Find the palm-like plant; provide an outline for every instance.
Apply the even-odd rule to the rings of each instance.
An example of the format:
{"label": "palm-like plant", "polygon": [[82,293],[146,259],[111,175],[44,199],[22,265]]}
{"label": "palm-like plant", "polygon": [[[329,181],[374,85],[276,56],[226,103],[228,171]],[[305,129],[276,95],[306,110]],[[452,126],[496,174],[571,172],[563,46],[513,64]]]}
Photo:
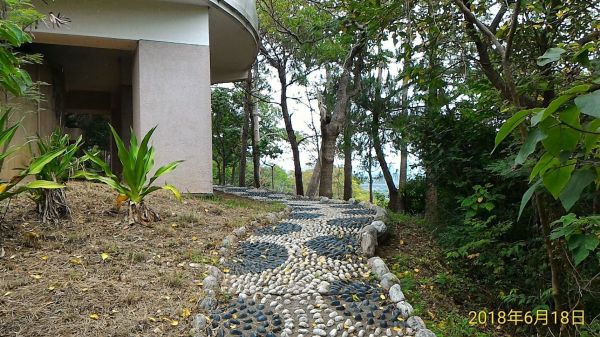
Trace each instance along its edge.
{"label": "palm-like plant", "polygon": [[122,165],[122,179],[118,178],[111,170],[108,164],[96,155],[87,152],[85,157],[98,166],[103,174],[86,171],[79,172],[76,176],[81,176],[87,179],[101,182],[109,186],[118,192],[116,200],[116,209],[120,207],[123,202],[128,201],[128,211],[127,222],[131,225],[136,223],[144,225],[161,219],[158,214],[144,204],[144,198],[152,192],[162,189],[172,192],[178,200],[182,199],[180,193],[174,186],[167,184],[163,186],[154,186],[153,183],[161,176],[174,170],[182,161],[176,161],[158,168],[152,177],[148,180],[148,176],[153,169],[154,165],[155,149],[148,144],[156,126],[147,132],[139,144],[135,135],[132,131],[129,149],[126,148],[124,143],[112,126],[110,126],[118,151],[118,157]]}
{"label": "palm-like plant", "polygon": [[[39,157],[55,151],[63,150],[62,155],[55,158],[44,166],[40,172],[36,174],[36,178],[41,180],[52,181],[61,184],[65,183],[70,177],[78,161],[77,155],[83,143],[81,136],[75,142],[71,143],[69,135],[63,134],[60,130],[56,130],[46,139],[38,138],[37,143]],[[66,197],[64,189],[44,189],[31,191],[37,204],[37,208],[43,223],[50,221],[55,222],[64,217],[70,216],[71,212]]]}

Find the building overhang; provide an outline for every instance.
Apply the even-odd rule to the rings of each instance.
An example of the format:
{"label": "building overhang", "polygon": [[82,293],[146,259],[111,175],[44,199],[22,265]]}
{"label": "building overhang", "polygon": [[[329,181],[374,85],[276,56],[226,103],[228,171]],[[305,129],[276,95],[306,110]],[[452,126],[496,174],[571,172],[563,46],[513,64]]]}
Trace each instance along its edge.
{"label": "building overhang", "polygon": [[[85,7],[89,5],[89,13],[85,13],[88,19],[79,17],[80,25],[71,29],[67,27],[55,29],[41,24],[34,30],[35,42],[43,43],[117,49],[135,50],[138,40],[153,40],[166,42],[205,45],[210,46],[211,82],[216,83],[236,81],[244,79],[255,60],[259,50],[257,27],[258,23],[255,0],[154,0],[155,6],[149,6],[147,1],[134,0],[124,1],[106,1],[90,0],[78,2],[66,1],[54,1],[47,4],[40,0],[33,2],[39,10],[47,13],[51,11],[68,17],[71,9],[80,15],[85,11]],[[111,6],[113,12],[122,11],[122,20],[104,23],[98,17],[106,15],[106,11],[100,11]],[[207,27],[203,24],[193,22],[193,14],[202,12],[202,7],[208,14],[208,31],[201,32],[199,27]],[[139,32],[140,15],[148,15],[148,23],[144,30]],[[79,27],[93,24],[95,29],[79,31]],[[138,16],[131,24],[127,20],[127,15]],[[138,4],[143,11],[134,10]],[[129,23],[132,29],[127,33]]]}

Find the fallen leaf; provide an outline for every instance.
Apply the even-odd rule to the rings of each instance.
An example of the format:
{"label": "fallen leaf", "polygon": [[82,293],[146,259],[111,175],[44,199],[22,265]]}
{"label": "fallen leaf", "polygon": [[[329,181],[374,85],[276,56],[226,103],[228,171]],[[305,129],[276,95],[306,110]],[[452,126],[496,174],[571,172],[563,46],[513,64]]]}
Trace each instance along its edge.
{"label": "fallen leaf", "polygon": [[35,275],[31,275],[31,277],[38,280],[42,278],[42,277],[41,275],[33,274]]}
{"label": "fallen leaf", "polygon": [[42,256],[39,258],[43,260],[46,261],[50,258],[46,255]]}
{"label": "fallen leaf", "polygon": [[182,311],[181,315],[183,318],[187,318],[187,317],[191,316],[191,313],[189,309],[188,308],[184,308]]}
{"label": "fallen leaf", "polygon": [[382,294],[381,293],[380,298],[383,300],[387,299],[386,298],[386,296]]}
{"label": "fallen leaf", "polygon": [[100,318],[98,314],[92,313],[94,314],[90,314],[89,317],[94,320],[98,320]]}
{"label": "fallen leaf", "polygon": [[230,269],[226,268],[224,268],[223,271],[225,273],[229,273],[230,271]]}
{"label": "fallen leaf", "polygon": [[13,293],[10,291],[6,291],[8,292],[4,293],[4,296],[8,296]]}
{"label": "fallen leaf", "polygon": [[82,259],[78,257],[71,259],[70,262],[75,265],[82,265],[83,263]]}
{"label": "fallen leaf", "polygon": [[106,261],[110,257],[108,253],[101,253],[101,257],[103,261]]}
{"label": "fallen leaf", "polygon": [[175,229],[176,228],[178,227],[178,224],[174,223],[173,224],[172,222],[171,227]]}
{"label": "fallen leaf", "polygon": [[192,239],[192,241],[196,241],[199,239],[195,236],[193,236]]}
{"label": "fallen leaf", "polygon": [[414,271],[415,273],[419,273],[421,271],[417,268],[415,268]]}
{"label": "fallen leaf", "polygon": [[176,326],[180,323],[176,320],[171,320],[170,325],[172,326]]}
{"label": "fallen leaf", "polygon": [[152,322],[156,322],[157,321],[156,318],[152,317],[148,317],[148,320]]}
{"label": "fallen leaf", "polygon": [[50,286],[47,288],[50,292],[51,291],[55,290],[55,287],[54,286]]}

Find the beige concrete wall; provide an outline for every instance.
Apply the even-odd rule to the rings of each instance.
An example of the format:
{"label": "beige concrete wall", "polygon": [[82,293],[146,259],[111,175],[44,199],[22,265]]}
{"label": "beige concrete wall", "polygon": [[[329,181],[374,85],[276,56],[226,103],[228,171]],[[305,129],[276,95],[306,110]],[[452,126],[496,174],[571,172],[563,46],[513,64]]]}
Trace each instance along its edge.
{"label": "beige concrete wall", "polygon": [[[57,126],[58,122],[54,112],[53,89],[51,85],[41,85],[38,89],[43,98],[39,103],[29,99],[9,97],[8,101],[1,100],[13,109],[10,121],[10,126],[21,120],[21,128],[18,129],[13,138],[11,145],[16,151],[4,161],[0,174],[0,178],[7,180],[16,174],[20,168],[24,167],[31,161],[31,150],[35,151],[35,146],[33,143],[27,144],[27,142],[37,135],[44,137],[49,135]],[[41,81],[47,83],[52,83],[52,76],[48,67],[43,65],[30,65],[26,69],[34,81]]]}
{"label": "beige concrete wall", "polygon": [[[72,20],[68,26],[57,29],[48,24],[41,23],[34,30],[37,42],[58,43],[55,39],[63,34],[63,38],[79,45],[112,48],[118,48],[119,44],[102,46],[97,44],[111,41],[94,40],[89,38],[103,38],[128,41],[147,40],[202,45],[209,45],[208,18],[208,7],[199,5],[180,3],[171,3],[159,1],[137,0],[58,0],[50,1],[34,0],[34,6],[43,13],[60,13]],[[94,41],[94,45],[84,44],[90,40]],[[82,41],[76,37],[86,37]],[[65,40],[63,44],[71,44]]]}
{"label": "beige concrete wall", "polygon": [[156,149],[156,167],[177,160],[186,160],[175,171],[165,176],[159,183],[172,183],[184,192],[197,193],[212,193],[212,144],[210,102],[210,59],[208,47],[191,45],[148,41],[140,41],[138,47],[134,63],[133,78],[133,119],[134,131],[138,137],[142,137],[151,128],[158,125],[152,142]]}

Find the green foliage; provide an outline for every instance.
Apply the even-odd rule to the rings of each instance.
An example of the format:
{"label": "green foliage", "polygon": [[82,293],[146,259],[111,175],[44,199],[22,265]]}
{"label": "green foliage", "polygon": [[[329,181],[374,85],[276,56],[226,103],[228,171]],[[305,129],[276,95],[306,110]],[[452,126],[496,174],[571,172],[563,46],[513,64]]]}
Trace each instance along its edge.
{"label": "green foliage", "polygon": [[[26,191],[42,189],[52,189],[63,188],[63,185],[51,180],[45,180],[41,179],[31,181],[25,184],[19,185],[22,180],[30,176],[36,177],[44,170],[46,166],[60,156],[64,154],[65,149],[57,149],[47,152],[33,159],[31,163],[25,168],[20,171],[8,181],[0,180],[0,201],[10,198]],[[2,161],[15,151],[15,148],[10,146],[12,140],[16,131],[21,126],[20,122],[10,125],[9,120],[10,114],[10,110],[6,110],[0,118],[0,147],[3,151],[0,154],[0,161]]]}
{"label": "green foliage", "polygon": [[[496,147],[518,126],[529,120],[528,136],[525,140],[515,160],[516,165],[523,165],[530,155],[536,153],[536,159],[529,177],[530,182],[537,181],[523,197],[521,211],[541,183],[553,197],[560,200],[565,210],[569,211],[578,201],[586,189],[595,182],[594,190],[598,190],[600,186],[600,90],[594,90],[598,87],[591,81],[599,75],[594,68],[589,68],[589,74],[583,78],[584,83],[573,85],[548,104],[546,108],[522,110],[507,120],[498,133],[496,140]],[[545,55],[543,65],[559,60],[565,49],[551,48]],[[587,58],[581,65],[585,67],[591,61]],[[540,142],[542,147],[535,153]],[[582,52],[576,50],[575,55]],[[570,56],[576,61],[577,57]]]}
{"label": "green foliage", "polygon": [[74,172],[79,161],[78,154],[83,144],[82,138],[80,137],[72,143],[68,134],[63,134],[61,130],[55,130],[47,139],[37,138],[37,155],[34,155],[35,158],[57,151],[62,151],[62,155],[49,162],[37,175],[38,179],[54,181],[60,183],[66,182]]}
{"label": "green foliage", "polygon": [[550,238],[553,240],[564,239],[572,255],[575,265],[579,265],[587,259],[594,260],[590,262],[596,265],[600,264],[600,216],[577,217],[574,213],[569,213],[553,223],[556,228],[552,232]]}
{"label": "green foliage", "polygon": [[153,185],[154,181],[161,176],[174,170],[183,161],[176,161],[165,165],[157,169],[152,177],[148,180],[148,176],[154,168],[155,149],[149,145],[150,139],[156,128],[156,126],[147,132],[139,144],[136,136],[132,130],[129,149],[127,149],[124,143],[112,126],[110,126],[118,151],[118,157],[123,167],[122,180],[117,177],[111,170],[109,165],[103,160],[96,155],[90,152],[86,152],[85,159],[94,163],[101,171],[102,175],[96,172],[84,171],[80,171],[75,175],[91,180],[99,181],[109,186],[119,193],[121,203],[128,199],[135,204],[139,204],[143,202],[144,197],[153,192],[162,189],[167,190],[173,193],[177,199],[181,199],[179,191],[172,185],[157,186]]}
{"label": "green foliage", "polygon": [[5,90],[16,96],[22,96],[26,94],[29,88],[33,86],[33,82],[27,72],[21,68],[23,65],[29,62],[29,57],[21,55],[14,50],[26,43],[32,42],[32,38],[30,34],[26,33],[24,29],[42,18],[41,14],[33,10],[30,1],[7,1],[3,2],[2,17],[0,20],[0,46],[0,86]]}

